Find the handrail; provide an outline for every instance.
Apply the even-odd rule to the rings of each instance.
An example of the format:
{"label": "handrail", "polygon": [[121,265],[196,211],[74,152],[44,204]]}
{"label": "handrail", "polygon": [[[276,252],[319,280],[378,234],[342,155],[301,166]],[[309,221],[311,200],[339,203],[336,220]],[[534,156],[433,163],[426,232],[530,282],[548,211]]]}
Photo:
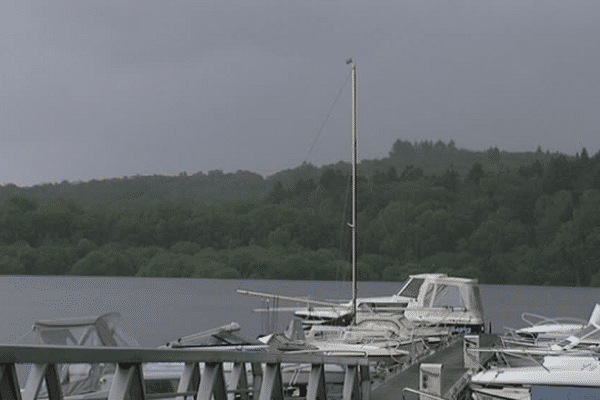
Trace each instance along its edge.
{"label": "handrail", "polygon": [[[580,318],[572,317],[564,316],[566,317],[548,317],[537,314],[526,312],[521,314],[521,319],[532,327],[537,326],[549,324],[561,324],[570,322],[577,324],[586,324],[589,322]],[[533,322],[528,319],[528,317],[538,318],[540,320],[537,322]]]}
{"label": "handrail", "polygon": [[363,357],[338,356],[259,352],[214,350],[155,348],[119,347],[91,347],[77,346],[0,344],[0,363],[33,363],[37,364],[54,363],[119,363],[174,362],[248,362],[271,363],[312,363],[368,366],[369,360]]}
{"label": "handrail", "polygon": [[[310,371],[307,384],[308,391],[319,397],[327,397],[327,388],[324,371],[325,364],[344,365],[344,392],[352,397],[361,396],[363,400],[368,400],[370,392],[369,358],[359,357],[258,352],[192,349],[65,346],[49,345],[18,345],[0,344],[0,374],[2,381],[0,388],[0,399],[36,400],[45,380],[47,390],[46,394],[50,400],[89,400],[93,399],[124,400],[154,400],[160,398],[185,397],[190,394],[193,398],[206,399],[213,397],[217,400],[227,400],[229,393],[254,393],[254,398],[283,398],[282,364],[310,364]],[[116,367],[107,398],[103,397],[107,391],[65,397],[62,393],[62,383],[57,366],[64,364],[81,364],[115,363]],[[176,391],[169,393],[145,393],[145,376],[143,367],[144,363],[185,363],[182,372],[177,372],[179,382]],[[33,364],[23,391],[17,378],[16,364]],[[224,363],[234,363],[229,382],[225,382]],[[252,384],[247,378],[247,365],[252,365]],[[201,380],[199,363],[204,363]]]}

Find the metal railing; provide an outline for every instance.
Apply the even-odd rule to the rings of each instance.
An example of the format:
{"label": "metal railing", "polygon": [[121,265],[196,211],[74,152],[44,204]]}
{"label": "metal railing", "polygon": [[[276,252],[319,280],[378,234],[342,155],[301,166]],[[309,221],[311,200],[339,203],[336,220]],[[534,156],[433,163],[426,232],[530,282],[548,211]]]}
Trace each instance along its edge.
{"label": "metal railing", "polygon": [[[0,344],[0,400],[36,400],[44,382],[49,400],[69,400],[62,393],[57,364],[80,364],[113,363],[117,365],[110,388],[106,396],[93,393],[81,396],[89,399],[128,400],[193,396],[201,400],[227,400],[233,393],[243,399],[253,398],[258,400],[283,399],[284,391],[281,370],[281,364],[310,364],[306,399],[327,399],[327,385],[325,379],[325,365],[335,364],[344,366],[343,399],[369,400],[370,394],[369,359],[362,357],[344,357],[298,354],[285,354],[187,349],[171,349],[104,347],[13,345]],[[178,378],[178,387],[174,393],[155,395],[146,393],[142,363],[184,363],[183,371]],[[25,386],[22,390],[17,377],[16,364],[33,364]],[[226,384],[223,363],[232,363],[233,367]],[[251,381],[247,379],[247,366],[252,368]],[[200,362],[204,364],[201,377]]]}

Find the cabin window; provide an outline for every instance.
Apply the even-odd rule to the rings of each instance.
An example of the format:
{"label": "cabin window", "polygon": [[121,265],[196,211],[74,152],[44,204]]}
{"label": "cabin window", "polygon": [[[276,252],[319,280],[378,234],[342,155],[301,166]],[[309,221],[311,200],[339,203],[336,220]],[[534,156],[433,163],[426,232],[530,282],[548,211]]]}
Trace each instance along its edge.
{"label": "cabin window", "polygon": [[420,278],[414,278],[406,284],[407,285],[403,288],[399,294],[399,296],[407,297],[412,298],[417,298],[419,293],[420,288],[424,282],[424,279]]}
{"label": "cabin window", "polygon": [[426,287],[423,306],[426,307],[430,307],[431,305],[431,300],[433,295],[434,285],[430,284]]}
{"label": "cabin window", "polygon": [[432,307],[436,307],[440,308],[442,307],[457,308],[465,308],[465,305],[461,296],[460,291],[458,286],[452,285],[438,284],[435,291],[435,297],[433,302]]}

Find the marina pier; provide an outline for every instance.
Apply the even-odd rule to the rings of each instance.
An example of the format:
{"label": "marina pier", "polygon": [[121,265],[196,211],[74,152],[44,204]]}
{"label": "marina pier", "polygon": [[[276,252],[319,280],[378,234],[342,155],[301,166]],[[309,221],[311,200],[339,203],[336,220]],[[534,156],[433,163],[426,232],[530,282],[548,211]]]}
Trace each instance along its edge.
{"label": "marina pier", "polygon": [[[178,398],[206,399],[227,400],[236,395],[243,399],[284,399],[284,388],[282,382],[282,364],[310,364],[310,371],[306,399],[327,399],[327,388],[325,377],[325,364],[343,365],[345,369],[343,389],[343,398],[368,400],[370,396],[370,385],[369,362],[365,357],[339,357],[296,354],[281,354],[187,349],[170,349],[29,345],[0,345],[0,400],[36,400],[44,382],[47,389],[47,397],[51,400],[132,400]],[[63,364],[113,363],[117,365],[109,388],[104,391],[75,396],[63,396],[57,366]],[[177,380],[178,384],[175,392],[146,393],[143,363],[184,363],[183,371]],[[16,364],[33,364],[25,386],[22,391],[17,376]],[[223,363],[232,363],[233,367],[226,383]],[[246,378],[247,365],[252,369],[252,383]],[[202,376],[198,363],[204,363]]]}
{"label": "marina pier", "polygon": [[[344,367],[345,373],[342,391],[336,395],[344,399],[379,400],[406,398],[459,399],[469,381],[469,368],[476,368],[486,361],[482,359],[472,359],[474,354],[467,351],[470,346],[491,345],[497,338],[496,334],[464,337],[409,366],[383,382],[372,386],[368,359],[364,357],[328,356],[302,354],[186,349],[19,345],[0,344],[0,400],[35,400],[40,398],[40,391],[44,383],[47,393],[42,397],[54,400],[118,400],[184,398],[225,400],[235,398],[246,399],[281,399],[288,397],[282,376],[282,365],[303,364],[307,366],[309,376],[306,394],[301,392],[300,397],[313,400],[331,398],[328,394],[328,383],[325,378],[325,365],[337,364]],[[114,363],[117,367],[104,390],[82,395],[66,396],[61,392],[58,364],[98,364]],[[144,363],[179,363],[184,365],[176,378],[176,384],[171,391],[152,392],[147,390],[149,376],[144,376]],[[16,368],[17,364],[33,364],[24,387],[19,384]],[[228,363],[232,366],[226,375],[224,365]]]}

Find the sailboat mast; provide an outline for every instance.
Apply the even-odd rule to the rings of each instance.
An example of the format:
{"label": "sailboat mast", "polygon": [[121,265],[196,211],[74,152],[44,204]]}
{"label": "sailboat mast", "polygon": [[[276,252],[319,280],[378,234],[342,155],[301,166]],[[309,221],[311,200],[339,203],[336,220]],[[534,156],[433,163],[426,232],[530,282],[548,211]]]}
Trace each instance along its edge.
{"label": "sailboat mast", "polygon": [[351,103],[352,101],[352,121],[351,125],[352,131],[352,221],[351,225],[352,235],[352,281],[353,289],[352,293],[353,323],[356,323],[357,303],[357,297],[358,293],[357,284],[358,277],[356,257],[357,253],[357,235],[357,186],[356,182],[357,176],[357,104],[356,81],[356,63],[352,58],[348,61],[352,66],[351,86],[352,90]]}

